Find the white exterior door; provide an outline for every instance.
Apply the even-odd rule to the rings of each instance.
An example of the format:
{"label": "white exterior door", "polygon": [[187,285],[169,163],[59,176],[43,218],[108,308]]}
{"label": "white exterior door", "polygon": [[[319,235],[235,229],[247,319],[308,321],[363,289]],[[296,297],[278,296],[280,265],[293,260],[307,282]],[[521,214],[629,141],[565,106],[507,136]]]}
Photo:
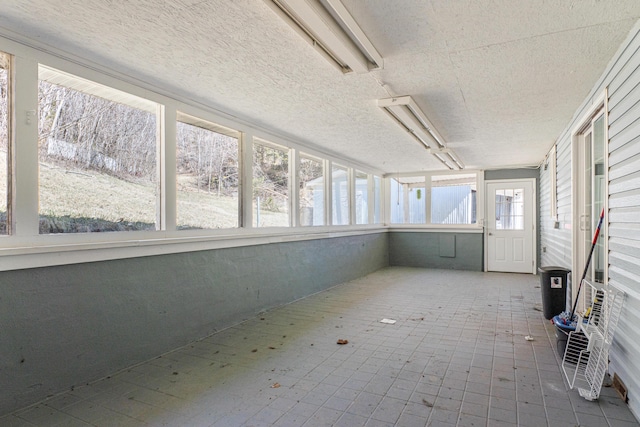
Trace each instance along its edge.
{"label": "white exterior door", "polygon": [[487,223],[486,227],[487,239],[487,270],[499,272],[535,273],[535,203],[534,180],[509,180],[507,181],[494,181],[487,183]]}

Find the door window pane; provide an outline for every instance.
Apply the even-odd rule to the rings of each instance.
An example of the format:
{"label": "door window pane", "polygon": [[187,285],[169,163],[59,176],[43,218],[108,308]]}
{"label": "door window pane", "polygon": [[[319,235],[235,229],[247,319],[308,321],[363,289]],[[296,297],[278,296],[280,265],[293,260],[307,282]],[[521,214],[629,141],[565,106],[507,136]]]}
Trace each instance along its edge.
{"label": "door window pane", "polygon": [[177,225],[177,229],[213,229],[238,227],[239,193],[238,154],[239,132],[224,128],[211,123],[178,113],[178,119],[176,133]]}
{"label": "door window pane", "polygon": [[524,230],[524,189],[520,188],[518,189],[497,189],[495,194],[496,230]]}
{"label": "door window pane", "polygon": [[325,203],[324,174],[322,161],[302,155],[300,159],[299,178],[299,186],[300,226],[317,226],[324,225],[325,210],[324,207]]}
{"label": "door window pane", "polygon": [[436,224],[472,224],[476,223],[476,202],[477,186],[475,174],[454,174],[450,175],[432,176],[431,181],[431,223]]}
{"label": "door window pane", "polygon": [[360,171],[356,171],[355,176],[355,192],[356,224],[368,224],[368,216],[369,212],[368,203],[368,174]]}
{"label": "door window pane", "polygon": [[289,154],[287,149],[265,142],[255,142],[253,152],[253,227],[289,227]]}
{"label": "door window pane", "polygon": [[8,208],[9,204],[8,195],[8,180],[10,171],[9,164],[9,111],[10,106],[8,101],[9,97],[10,56],[4,53],[0,52],[0,235],[4,235],[8,234]]}
{"label": "door window pane", "polygon": [[123,92],[41,66],[39,88],[39,208],[40,234],[148,230],[155,230],[157,222],[157,196],[159,192],[159,182],[157,174],[157,139],[156,104]]}
{"label": "door window pane", "polygon": [[348,177],[348,171],[346,167],[334,164],[332,168],[332,221],[333,225],[349,225],[349,211],[350,207],[349,200]]}

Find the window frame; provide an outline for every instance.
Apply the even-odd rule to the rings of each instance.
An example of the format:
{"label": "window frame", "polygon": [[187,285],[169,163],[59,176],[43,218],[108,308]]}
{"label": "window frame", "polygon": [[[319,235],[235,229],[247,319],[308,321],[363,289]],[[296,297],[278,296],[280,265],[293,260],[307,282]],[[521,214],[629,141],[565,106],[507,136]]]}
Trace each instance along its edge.
{"label": "window frame", "polygon": [[12,189],[13,163],[12,154],[14,151],[14,139],[13,134],[14,126],[13,113],[14,73],[14,55],[3,51],[1,53],[6,59],[6,100],[7,104],[6,109],[6,140],[5,142],[7,147],[5,168],[6,172],[5,176],[0,179],[3,179],[6,192],[6,198],[4,201],[6,208],[5,224],[6,232],[0,235],[0,237],[11,236],[13,233],[14,225],[12,212],[13,198],[14,191]]}
{"label": "window frame", "polygon": [[[409,172],[403,173],[388,174],[384,175],[384,185],[386,196],[385,201],[385,223],[394,228],[412,228],[429,229],[479,231],[483,230],[484,222],[484,175],[483,171],[477,170],[468,170],[464,169],[459,171],[433,171],[413,173]],[[442,224],[432,223],[431,212],[432,177],[437,176],[447,176],[450,175],[475,175],[476,179],[476,223],[470,224]],[[413,178],[424,177],[425,181],[425,222],[416,224],[406,223],[391,223],[391,208],[389,205],[391,202],[391,179],[409,177]]]}
{"label": "window frame", "polygon": [[177,172],[177,131],[178,123],[180,123],[205,129],[215,133],[237,139],[237,147],[236,151],[238,180],[238,197],[236,211],[236,227],[204,228],[195,228],[198,230],[235,230],[242,227],[242,204],[241,191],[243,184],[241,151],[242,141],[242,132],[213,122],[194,115],[188,114],[180,110],[176,110],[176,127],[175,138],[176,148],[175,152],[176,156],[176,167],[174,170],[176,177],[175,181],[176,187],[176,195],[174,204],[176,224],[173,228],[178,231],[189,231],[186,229],[178,229],[177,224],[179,211],[178,207]]}
{"label": "window frame", "polygon": [[[253,175],[251,181],[247,185],[250,189],[252,202],[250,209],[252,213],[252,223],[245,225],[254,229],[275,228],[292,228],[294,225],[294,207],[297,207],[297,196],[293,196],[294,183],[297,173],[294,166],[297,156],[291,147],[259,137],[254,137],[251,146],[252,159],[255,152],[255,147],[259,145],[273,150],[282,151],[286,154],[288,171],[287,174],[287,200],[284,206],[287,208],[287,225],[267,226],[262,226],[254,224],[254,219],[253,215],[256,209],[253,205]],[[251,161],[251,168],[253,171],[254,162]],[[248,167],[246,165],[242,167]]]}
{"label": "window frame", "polygon": [[[146,230],[129,230],[113,231],[101,229],[90,231],[65,231],[58,233],[39,232],[42,235],[110,233],[132,233],[148,231],[156,231],[161,229],[162,219],[158,207],[160,203],[160,187],[162,183],[161,168],[161,154],[158,128],[161,120],[160,113],[160,104],[137,95],[122,91],[114,87],[46,65],[38,62],[38,98],[36,120],[38,131],[37,151],[40,150],[39,118],[40,114],[40,83],[44,82],[84,95],[100,100],[104,100],[112,104],[124,106],[131,109],[145,112],[154,118],[155,122],[153,156],[154,154],[152,177],[153,175],[153,203],[146,207],[153,210],[152,216],[154,220],[153,226]],[[42,200],[42,189],[40,185],[42,174],[41,161],[39,157],[38,172],[38,201]],[[38,210],[40,220],[43,216],[41,208],[41,203],[39,203]],[[95,154],[91,149],[91,159]],[[104,218],[91,218],[100,221]],[[106,175],[99,171],[97,175]]]}
{"label": "window frame", "polygon": [[[327,201],[328,197],[327,192],[327,161],[319,157],[297,150],[296,149],[295,176],[294,188],[296,188],[297,202],[295,205],[297,214],[295,223],[297,227],[323,227],[327,225]],[[299,197],[300,191],[300,167],[303,158],[320,163],[322,170],[322,176],[323,180],[322,185],[322,198],[323,206],[322,219],[323,223],[319,224],[303,225],[300,217],[300,213],[302,208]]]}

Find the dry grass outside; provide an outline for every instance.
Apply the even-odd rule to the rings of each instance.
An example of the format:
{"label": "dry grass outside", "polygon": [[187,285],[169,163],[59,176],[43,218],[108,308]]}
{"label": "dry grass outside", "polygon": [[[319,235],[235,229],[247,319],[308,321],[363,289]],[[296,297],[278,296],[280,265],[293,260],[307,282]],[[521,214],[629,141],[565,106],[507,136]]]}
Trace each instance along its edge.
{"label": "dry grass outside", "polygon": [[206,192],[186,191],[179,191],[177,195],[177,229],[196,228],[205,229],[238,228],[238,197],[218,196],[214,194]]}
{"label": "dry grass outside", "polygon": [[[88,219],[97,219],[111,223],[126,223],[135,224],[143,228],[147,225],[153,230],[156,219],[157,186],[149,181],[130,182],[94,170],[76,169],[66,169],[51,163],[40,163],[40,213],[45,216],[55,218],[66,217]],[[238,200],[236,196],[226,196],[199,190],[188,180],[180,179],[180,189],[177,194],[177,221],[179,229],[218,229],[238,227]],[[261,216],[264,225],[281,224],[287,221],[287,213],[263,212]]]}
{"label": "dry grass outside", "polygon": [[39,195],[40,215],[54,218],[67,216],[73,218],[97,219],[115,223],[129,222],[134,223],[140,222],[152,225],[156,223],[156,187],[154,183],[148,182],[128,182],[109,175],[100,173],[96,171],[77,168],[64,168],[53,163],[40,162],[39,185]]}
{"label": "dry grass outside", "polygon": [[[49,224],[49,232],[110,231],[144,229],[155,229],[157,190],[155,183],[146,181],[130,182],[97,171],[78,168],[66,168],[58,164],[40,162],[39,171],[40,188],[39,192],[40,214]],[[191,180],[179,177],[180,187],[177,194],[177,217],[178,229],[221,229],[238,227],[238,196],[219,195],[197,189]],[[260,214],[261,226],[286,226],[288,219],[288,213],[267,211],[263,209]],[[7,187],[7,180],[0,181],[0,234],[6,233],[6,215]],[[7,152],[0,149],[0,176],[7,177]],[[114,228],[110,224],[124,225]]]}

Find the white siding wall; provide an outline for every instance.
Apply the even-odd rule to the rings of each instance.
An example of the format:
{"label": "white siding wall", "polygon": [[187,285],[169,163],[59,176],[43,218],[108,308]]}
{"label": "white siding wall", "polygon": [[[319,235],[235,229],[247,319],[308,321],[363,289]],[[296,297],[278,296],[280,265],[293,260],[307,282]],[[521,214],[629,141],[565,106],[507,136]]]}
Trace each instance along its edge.
{"label": "white siding wall", "polygon": [[608,86],[609,148],[609,210],[607,219],[609,224],[609,283],[624,290],[627,294],[611,354],[611,373],[616,372],[629,389],[629,404],[636,417],[640,418],[640,23],[638,23],[605,72],[557,142],[558,217],[560,224],[556,230],[549,214],[550,180],[547,172],[541,167],[541,246],[548,249],[541,254],[542,265],[558,265],[571,268],[571,229],[572,225],[571,208],[571,132],[577,125],[599,94]]}

